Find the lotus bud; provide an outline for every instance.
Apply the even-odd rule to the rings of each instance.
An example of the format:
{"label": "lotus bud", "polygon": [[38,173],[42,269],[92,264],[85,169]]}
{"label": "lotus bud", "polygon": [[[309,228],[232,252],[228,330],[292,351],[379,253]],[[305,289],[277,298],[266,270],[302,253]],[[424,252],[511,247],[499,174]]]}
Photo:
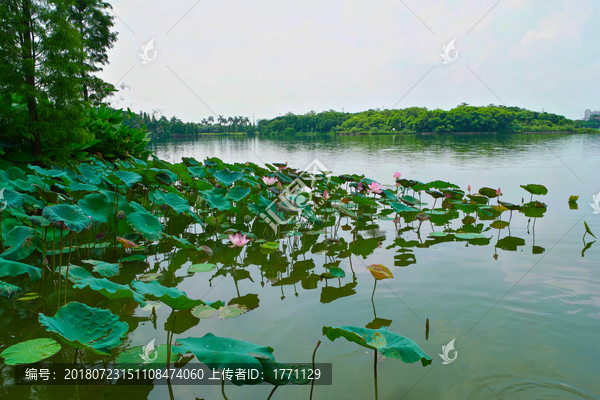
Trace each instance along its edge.
{"label": "lotus bud", "polygon": [[397,188],[401,186],[401,184],[397,182],[396,183],[395,185]]}
{"label": "lotus bud", "polygon": [[167,209],[167,205],[165,204],[163,204],[160,206],[161,210],[166,210]]}
{"label": "lotus bud", "polygon": [[500,196],[502,195],[501,189],[499,187],[496,192],[497,195]]}
{"label": "lotus bud", "polygon": [[96,238],[97,240],[101,240],[105,238],[105,234],[101,232],[96,234]]}
{"label": "lotus bud", "polygon": [[48,264],[48,258],[46,257],[44,257],[43,264],[45,266],[49,265]]}
{"label": "lotus bud", "polygon": [[221,188],[222,187],[220,183],[215,183],[215,188]]}
{"label": "lotus bud", "polygon": [[494,254],[493,258],[496,260],[498,259],[498,254]]}
{"label": "lotus bud", "polygon": [[330,196],[327,190],[325,190],[323,194],[323,198],[324,200],[328,200],[330,197]]}
{"label": "lotus bud", "polygon": [[400,179],[401,175],[401,173],[399,172],[395,172],[393,176],[394,176],[395,179]]}
{"label": "lotus bud", "polygon": [[280,191],[282,189],[282,185],[281,182],[278,182],[277,187]]}
{"label": "lotus bud", "polygon": [[245,166],[248,167],[249,166],[249,162],[247,161],[246,160]]}
{"label": "lotus bud", "polygon": [[123,220],[126,216],[125,212],[121,210],[117,212],[117,217],[119,220]]}
{"label": "lotus bud", "polygon": [[469,184],[467,188],[469,192],[471,191],[471,187]]}

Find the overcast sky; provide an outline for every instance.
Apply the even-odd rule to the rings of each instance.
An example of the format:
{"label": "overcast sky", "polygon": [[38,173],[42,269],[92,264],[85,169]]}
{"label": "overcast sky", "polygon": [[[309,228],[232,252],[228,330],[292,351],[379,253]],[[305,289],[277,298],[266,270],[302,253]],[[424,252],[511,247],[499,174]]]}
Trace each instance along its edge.
{"label": "overcast sky", "polygon": [[[271,118],[288,112],[301,113],[333,109],[355,112],[373,108],[404,108],[414,106],[449,109],[463,102],[475,105],[502,104],[555,113],[574,119],[582,119],[585,108],[600,109],[600,22],[600,3],[596,0],[462,0],[449,1],[421,0],[253,0],[175,0],[109,0],[116,16],[117,43],[109,52],[110,63],[99,76],[110,82],[128,85],[117,96],[112,105],[150,112],[158,107],[168,117],[175,115],[185,121],[198,121],[213,114],[254,116],[258,119]],[[456,51],[449,52],[452,63],[443,64],[442,49],[451,39],[456,39]],[[146,52],[149,63],[143,65],[142,46],[153,39],[155,51]]]}

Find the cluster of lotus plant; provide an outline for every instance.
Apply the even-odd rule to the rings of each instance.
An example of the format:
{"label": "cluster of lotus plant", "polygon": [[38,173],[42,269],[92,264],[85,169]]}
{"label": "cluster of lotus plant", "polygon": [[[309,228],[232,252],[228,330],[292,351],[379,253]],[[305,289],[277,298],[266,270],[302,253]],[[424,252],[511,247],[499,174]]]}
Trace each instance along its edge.
{"label": "cluster of lotus plant", "polygon": [[[466,242],[473,245],[489,245],[488,230],[509,228],[513,210],[535,219],[543,216],[547,206],[532,197],[548,193],[545,186],[534,184],[521,186],[532,195],[528,203],[500,202],[501,190],[483,187],[476,194],[445,181],[422,182],[403,178],[398,171],[386,185],[358,174],[335,176],[327,171],[309,173],[281,164],[227,163],[215,158],[200,162],[190,157],[175,165],[153,157],[148,160],[108,161],[97,158],[73,168],[48,167],[22,164],[5,164],[0,172],[3,210],[0,214],[0,296],[12,301],[12,308],[25,312],[37,307],[39,323],[48,336],[8,346],[1,354],[6,365],[25,364],[47,359],[62,350],[55,338],[76,349],[74,362],[82,350],[110,358],[128,334],[130,327],[108,308],[108,302],[137,303],[141,309],[150,307],[155,323],[158,304],[170,307],[166,344],[157,346],[155,363],[171,363],[171,358],[190,352],[201,362],[220,366],[241,358],[261,366],[275,364],[272,348],[208,334],[200,338],[190,337],[173,340],[178,318],[186,318],[185,310],[198,320],[218,314],[221,319],[237,317],[258,307],[242,300],[236,281],[249,276],[244,267],[249,264],[260,265],[262,276],[282,288],[297,284],[312,290],[321,280],[338,280],[340,288],[324,287],[321,302],[329,302],[355,293],[356,274],[351,284],[340,286],[346,272],[339,267],[341,259],[348,258],[352,267],[352,255],[365,258],[381,245],[382,237],[365,238],[362,232],[392,220],[398,233],[389,249],[398,248],[394,266],[403,267],[417,262],[410,247],[427,247],[444,242]],[[414,341],[387,330],[384,325],[373,323],[364,328],[353,326],[323,327],[323,333],[331,340],[341,337],[392,358],[429,365],[432,361]],[[215,271],[212,277],[232,275],[239,296],[228,303],[192,298],[176,287],[183,278],[174,276],[176,269],[189,260],[188,275]],[[142,347],[134,347],[116,355],[116,363],[141,363]],[[326,255],[323,273],[312,272],[315,264],[297,257],[308,252]],[[509,251],[524,244],[509,234],[494,246]],[[376,280],[394,278],[387,266],[369,266],[371,271]],[[267,258],[274,253],[296,267],[292,272]],[[95,307],[78,300],[91,292],[105,300],[89,302],[105,307]],[[419,230],[428,220],[432,230],[423,243]],[[308,382],[272,380],[273,386]],[[418,240],[406,240],[401,235],[412,231]],[[428,208],[422,196],[432,197],[434,206]],[[294,188],[300,181],[304,190],[302,197]],[[170,262],[168,269],[159,269],[162,261]],[[501,219],[504,212],[511,214],[506,222]],[[276,228],[269,216],[277,216]],[[453,220],[460,221],[460,227],[453,227]],[[156,254],[169,254],[160,261]],[[156,262],[146,269],[153,256]]]}

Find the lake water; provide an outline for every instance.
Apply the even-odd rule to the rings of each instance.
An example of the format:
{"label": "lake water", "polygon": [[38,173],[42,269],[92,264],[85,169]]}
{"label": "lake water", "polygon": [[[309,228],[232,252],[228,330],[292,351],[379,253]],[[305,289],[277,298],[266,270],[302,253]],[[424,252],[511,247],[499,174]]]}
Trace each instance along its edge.
{"label": "lake water", "polygon": [[[196,141],[172,140],[152,144],[158,156],[177,163],[183,157],[218,157],[227,162],[284,162],[301,169],[317,159],[336,175],[357,173],[386,184],[394,184],[393,173],[399,170],[405,178],[427,182],[440,179],[461,186],[501,188],[505,202],[530,201],[521,184],[538,183],[547,186],[549,194],[537,198],[548,205],[547,213],[528,227],[528,218],[516,212],[512,219],[510,236],[524,239],[524,244],[512,251],[495,248],[496,241],[510,235],[506,229],[485,232],[493,240],[488,246],[471,246],[455,242],[437,244],[430,247],[411,246],[417,263],[392,269],[395,278],[379,282],[374,299],[377,317],[392,321],[388,329],[414,339],[434,361],[429,368],[385,358],[378,366],[380,399],[600,399],[600,353],[597,340],[600,329],[600,247],[592,245],[582,257],[585,220],[594,233],[600,233],[600,214],[593,214],[592,197],[600,191],[600,135],[492,135],[408,136],[347,136],[263,138],[206,137]],[[294,362],[308,362],[316,341],[324,340],[317,353],[317,361],[333,363],[333,386],[317,386],[313,399],[349,398],[360,399],[374,398],[373,357],[360,347],[340,339],[331,343],[321,332],[323,326],[340,325],[364,326],[375,318],[371,300],[373,280],[365,266],[377,263],[393,267],[398,248],[386,249],[397,238],[392,221],[378,229],[385,237],[380,247],[366,257],[353,257],[354,280],[347,259],[340,264],[347,276],[335,285],[356,293],[330,302],[321,283],[318,289],[304,289],[301,285],[261,286],[255,270],[253,283],[246,279],[239,284],[240,293],[258,293],[261,306],[244,317],[194,328],[274,347],[276,356]],[[268,388],[245,388],[228,391],[228,398],[267,398]],[[308,399],[308,388],[281,387],[272,398]],[[442,347],[455,338],[456,361],[442,365]],[[227,281],[214,288],[209,296],[235,296],[234,282]],[[412,230],[401,234],[405,240],[425,241],[431,226],[423,224],[420,240]],[[221,398],[217,387],[212,391],[198,390],[198,397]],[[578,210],[571,210],[568,203],[569,195],[580,195]],[[205,289],[183,284],[185,290],[199,294]],[[430,337],[425,341],[424,321],[430,320]],[[329,261],[322,255],[313,255],[316,264]],[[183,387],[181,399],[192,395]],[[586,244],[595,239],[587,235]]]}
{"label": "lake water", "polygon": [[[207,332],[272,347],[277,361],[289,363],[309,363],[317,341],[322,340],[315,361],[333,365],[333,385],[314,387],[313,399],[375,399],[372,353],[342,338],[332,342],[321,333],[324,326],[387,326],[388,330],[413,339],[434,361],[429,367],[384,358],[377,363],[379,399],[529,399],[600,399],[600,355],[597,336],[600,332],[600,247],[589,234],[583,239],[585,220],[593,233],[600,234],[600,213],[594,215],[593,196],[600,192],[600,135],[487,135],[407,136],[336,136],[291,138],[221,137],[153,142],[151,147],[161,159],[178,163],[182,157],[220,157],[224,162],[286,163],[301,170],[316,160],[336,175],[358,173],[386,185],[393,185],[396,170],[405,178],[428,182],[441,179],[475,191],[482,187],[501,188],[503,201],[519,204],[531,197],[520,185],[535,183],[547,186],[549,194],[533,198],[548,204],[543,218],[530,218],[515,210],[507,228],[494,229],[488,220],[479,220],[486,238],[472,241],[437,238],[429,234],[466,225],[463,213],[445,223],[393,221],[393,214],[355,230],[350,227],[354,222],[344,218],[335,234],[351,247],[344,257],[323,247],[323,234],[281,239],[281,250],[267,255],[256,245],[248,246],[243,253],[244,266],[235,272],[187,274],[187,268],[195,262],[191,252],[163,244],[156,246],[158,255],[125,270],[124,282],[150,270],[163,272],[166,283],[174,284],[193,298],[209,301],[236,299],[252,310],[234,319],[201,319],[182,314],[173,339],[204,336]],[[8,398],[61,399],[223,399],[220,386],[63,386],[12,386],[11,368],[0,368],[0,392]],[[130,325],[128,337],[113,355],[156,339],[156,345],[167,343],[165,325],[171,309],[165,305],[157,309],[157,319],[153,323],[150,312],[116,301],[107,302],[99,294],[78,290],[69,294],[90,305],[109,309]],[[0,307],[0,327],[4,346],[37,337],[49,337],[37,321],[36,306],[21,306],[17,314],[7,301]],[[227,399],[267,399],[272,386],[226,386]],[[271,399],[310,399],[310,386],[279,386]],[[379,281],[373,296],[374,279],[366,266],[379,263],[389,267],[395,278]],[[207,244],[216,251],[211,261],[222,267],[229,262],[226,248],[214,236]],[[166,230],[201,246],[195,227],[185,231],[170,223]],[[52,358],[52,362],[73,362],[74,349],[64,345],[62,351]],[[318,278],[332,264],[344,270],[344,278]],[[453,340],[455,350],[447,355],[455,361],[443,365],[442,348]],[[85,351],[79,362],[92,363],[109,359]],[[570,195],[579,195],[578,208],[572,210],[568,202]],[[431,204],[433,199],[423,192],[422,201]],[[272,232],[265,228],[264,237],[273,240]],[[428,318],[430,329],[426,339],[425,324]],[[77,254],[72,263],[82,265]]]}

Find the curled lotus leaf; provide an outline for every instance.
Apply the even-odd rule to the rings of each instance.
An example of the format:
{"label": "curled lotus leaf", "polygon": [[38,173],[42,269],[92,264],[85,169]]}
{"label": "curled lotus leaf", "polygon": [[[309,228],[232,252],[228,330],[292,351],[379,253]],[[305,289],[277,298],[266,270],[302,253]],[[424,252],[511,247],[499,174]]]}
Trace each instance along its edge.
{"label": "curled lotus leaf", "polygon": [[170,307],[177,310],[188,309],[205,303],[201,300],[194,300],[189,298],[186,293],[175,288],[166,287],[155,281],[145,282],[135,281],[130,285],[139,293],[153,297],[169,306]]}
{"label": "curled lotus leaf", "polygon": [[78,233],[85,229],[89,229],[92,225],[92,222],[89,217],[84,214],[78,206],[62,204],[45,207],[43,211],[42,216],[54,223],[62,223],[66,226],[68,230],[74,231]]}
{"label": "curled lotus leaf", "polygon": [[432,363],[432,359],[412,340],[396,333],[388,331],[384,326],[376,330],[366,328],[351,326],[339,326],[329,327],[325,326],[323,329],[323,334],[332,341],[342,337],[349,341],[370,349],[379,351],[384,356],[388,358],[399,359],[405,363],[414,363],[420,360],[424,367]]}
{"label": "curled lotus leaf", "polygon": [[7,276],[16,277],[20,275],[27,274],[32,281],[40,279],[42,276],[42,269],[22,263],[8,260],[0,258],[0,277],[5,277]]}
{"label": "curled lotus leaf", "polygon": [[49,317],[42,313],[39,316],[39,321],[46,331],[56,333],[60,339],[70,345],[81,349],[85,349],[101,355],[111,355],[111,349],[120,345],[128,330],[128,324],[119,320],[119,317],[108,310],[90,307],[84,304],[77,302],[70,302],[59,309],[54,317]]}
{"label": "curled lotus leaf", "polygon": [[164,228],[161,223],[159,219],[155,216],[146,212],[135,212],[127,216],[127,223],[135,230],[143,236],[146,240],[150,240],[152,241],[161,239]]}
{"label": "curled lotus leaf", "polygon": [[376,280],[378,280],[389,279],[394,277],[392,273],[389,269],[389,268],[381,264],[372,264],[367,267],[367,268],[371,273]]}
{"label": "curled lotus leaf", "polygon": [[80,289],[87,287],[100,293],[108,299],[113,299],[130,298],[139,303],[143,308],[146,304],[142,295],[134,291],[128,286],[115,283],[110,281],[105,278],[99,279],[91,277],[92,278],[81,279],[72,287]]}

